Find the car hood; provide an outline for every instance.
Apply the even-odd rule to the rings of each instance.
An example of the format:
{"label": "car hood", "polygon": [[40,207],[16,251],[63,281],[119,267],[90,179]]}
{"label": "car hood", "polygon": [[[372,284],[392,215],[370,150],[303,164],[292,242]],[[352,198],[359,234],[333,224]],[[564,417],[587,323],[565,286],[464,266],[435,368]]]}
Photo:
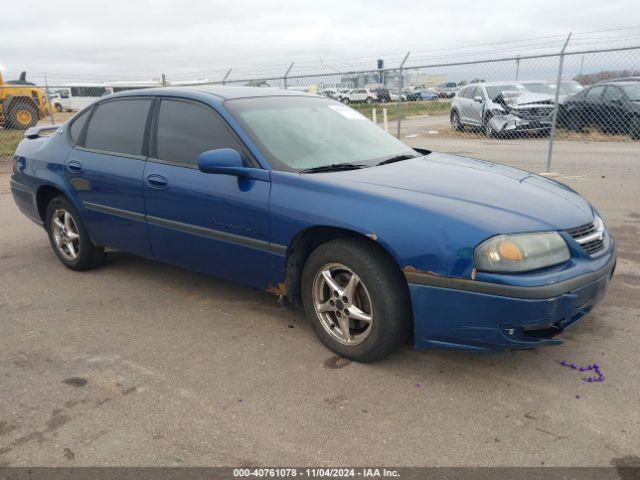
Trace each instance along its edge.
{"label": "car hood", "polygon": [[560,183],[519,169],[475,159],[440,153],[432,153],[425,156],[381,166],[327,174],[319,174],[327,179],[332,176],[331,183],[348,184],[371,194],[380,195],[421,208],[449,216],[480,227],[488,232],[501,233],[566,229],[584,225],[593,221],[593,210],[589,203],[575,191]]}
{"label": "car hood", "polygon": [[547,106],[553,103],[555,99],[552,95],[529,92],[524,92],[513,96],[502,94],[506,104],[515,107],[524,106],[543,105]]}

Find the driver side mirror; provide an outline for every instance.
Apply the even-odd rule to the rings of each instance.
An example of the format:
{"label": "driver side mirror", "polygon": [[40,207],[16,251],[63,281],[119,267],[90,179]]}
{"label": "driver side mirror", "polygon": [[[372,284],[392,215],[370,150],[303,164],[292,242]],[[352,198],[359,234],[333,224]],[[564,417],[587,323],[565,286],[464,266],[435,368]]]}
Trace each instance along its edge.
{"label": "driver side mirror", "polygon": [[483,103],[483,99],[482,96],[476,95],[473,99],[474,101],[479,103]]}

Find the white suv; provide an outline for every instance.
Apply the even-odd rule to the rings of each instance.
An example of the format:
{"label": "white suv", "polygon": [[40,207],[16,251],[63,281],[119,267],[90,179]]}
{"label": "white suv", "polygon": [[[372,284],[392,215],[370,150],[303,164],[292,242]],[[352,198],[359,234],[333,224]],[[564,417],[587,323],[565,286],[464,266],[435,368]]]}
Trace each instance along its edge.
{"label": "white suv", "polygon": [[351,89],[345,92],[340,92],[337,99],[344,103],[350,103],[361,102],[372,103],[377,100],[377,94],[374,92],[366,88],[358,88],[354,89]]}
{"label": "white suv", "polygon": [[521,131],[543,134],[548,133],[551,126],[551,114],[553,109],[554,95],[531,92],[518,82],[487,82],[485,83],[473,84],[463,87],[452,100],[451,105],[450,121],[453,129],[460,131],[467,127],[481,127],[489,138],[503,133],[509,135]]}

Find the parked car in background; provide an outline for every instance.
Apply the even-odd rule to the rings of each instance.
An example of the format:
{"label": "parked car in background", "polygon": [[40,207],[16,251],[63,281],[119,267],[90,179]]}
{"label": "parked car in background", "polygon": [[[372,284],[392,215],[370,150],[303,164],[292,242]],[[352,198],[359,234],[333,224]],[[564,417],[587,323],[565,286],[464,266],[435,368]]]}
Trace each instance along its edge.
{"label": "parked car in background", "polygon": [[385,87],[380,87],[372,90],[375,95],[378,102],[389,102],[392,100],[391,95],[391,93],[389,89]]}
{"label": "parked car in background", "polygon": [[[66,125],[29,128],[15,153],[10,185],[14,200],[23,213],[45,229],[56,257],[70,270],[88,270],[102,263],[107,247],[266,290],[296,304],[301,303],[319,339],[337,354],[358,361],[376,361],[400,349],[410,336],[417,348],[459,348],[474,352],[529,348],[562,343],[553,337],[588,314],[604,296],[616,263],[616,245],[595,208],[576,192],[558,182],[510,167],[463,157],[410,148],[349,107],[329,99],[287,90],[241,87],[170,87],[115,94],[83,110]],[[59,275],[53,290],[66,292],[65,275]]]}
{"label": "parked car in background", "polygon": [[353,89],[350,89],[344,92],[340,92],[337,99],[344,103],[372,103],[377,100],[377,96],[375,92],[370,90],[367,88],[357,88]]}
{"label": "parked car in background", "polygon": [[605,83],[601,82],[585,89],[579,93],[566,99],[559,112],[559,121],[561,125],[574,130],[581,130],[587,127],[594,126],[607,133],[627,134],[636,139],[640,139],[640,81],[619,81]]}
{"label": "parked car in background", "polygon": [[455,130],[461,131],[466,127],[481,127],[488,137],[504,134],[512,135],[518,132],[523,132],[544,134],[549,132],[551,125],[551,115],[553,108],[554,96],[547,93],[535,93],[528,90],[520,82],[484,82],[463,87],[452,100],[450,116],[451,127]]}
{"label": "parked car in background", "polygon": [[421,90],[419,93],[421,101],[422,100],[428,100],[426,101],[436,100],[439,98],[437,94],[430,90]]}
{"label": "parked car in background", "polygon": [[438,89],[437,94],[440,98],[453,98],[459,89],[460,87],[454,82],[447,82],[442,84],[438,85]]}
{"label": "parked car in background", "polygon": [[[410,89],[403,89],[401,93],[401,101],[417,101],[421,100],[421,94],[420,90]],[[398,96],[397,90],[390,90],[391,101],[397,102]]]}
{"label": "parked car in background", "polygon": [[324,88],[326,89],[322,89],[318,90],[318,94],[327,97],[336,99],[338,96],[339,90],[335,88]]}

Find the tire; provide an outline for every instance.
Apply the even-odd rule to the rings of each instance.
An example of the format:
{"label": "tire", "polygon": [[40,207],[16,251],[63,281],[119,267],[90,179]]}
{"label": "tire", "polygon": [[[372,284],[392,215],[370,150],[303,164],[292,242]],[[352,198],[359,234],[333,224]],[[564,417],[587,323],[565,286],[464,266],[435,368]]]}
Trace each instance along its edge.
{"label": "tire", "polygon": [[56,112],[60,112],[59,113],[63,111],[63,109],[61,105],[56,103],[55,106],[55,107]]}
{"label": "tire", "polygon": [[10,129],[25,130],[34,126],[35,126],[39,118],[37,109],[33,104],[27,101],[21,100],[11,104],[8,111],[7,120],[7,124]]}
{"label": "tire", "polygon": [[[341,356],[360,362],[369,362],[382,359],[400,348],[408,337],[411,313],[409,296],[406,281],[393,260],[367,241],[353,238],[343,238],[324,243],[313,251],[304,267],[302,277],[302,298],[307,318],[312,322],[316,334],[324,345]],[[329,272],[334,287],[338,288],[338,298],[334,293],[323,272]],[[354,277],[355,288],[350,291],[348,280]],[[368,317],[369,321],[361,321]]]}
{"label": "tire", "polygon": [[464,131],[464,126],[460,120],[459,114],[457,110],[452,110],[450,116],[450,121],[452,129],[456,131]]}
{"label": "tire", "polygon": [[371,97],[367,97],[366,99],[366,103],[368,104],[372,104],[373,102],[373,98]]}
{"label": "tire", "polygon": [[[61,262],[70,269],[78,271],[90,270],[100,265],[104,259],[105,253],[103,248],[93,245],[77,211],[64,196],[57,196],[50,201],[46,210],[45,225],[52,248]],[[73,246],[74,256],[69,246],[70,242]]]}
{"label": "tire", "polygon": [[344,104],[348,104],[350,103],[350,99],[346,97],[345,96],[342,100],[342,101]]}

